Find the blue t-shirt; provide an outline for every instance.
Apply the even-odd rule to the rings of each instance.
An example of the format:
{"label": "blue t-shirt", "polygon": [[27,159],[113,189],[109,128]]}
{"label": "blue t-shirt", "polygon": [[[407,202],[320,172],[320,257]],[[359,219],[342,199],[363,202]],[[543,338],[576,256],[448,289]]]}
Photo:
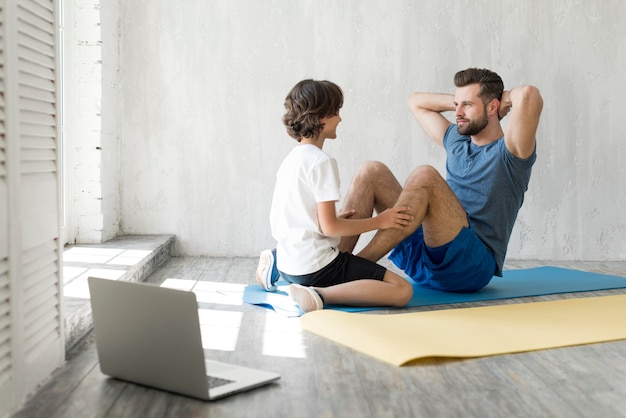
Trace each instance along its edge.
{"label": "blue t-shirt", "polygon": [[521,159],[513,155],[506,147],[503,137],[487,145],[479,146],[472,143],[470,136],[459,135],[456,124],[451,124],[444,135],[443,144],[447,154],[446,166],[447,182],[468,214],[470,225],[482,241],[493,254],[496,261],[496,275],[501,277],[509,239],[530,180],[532,167],[536,159],[536,151],[528,159]]}

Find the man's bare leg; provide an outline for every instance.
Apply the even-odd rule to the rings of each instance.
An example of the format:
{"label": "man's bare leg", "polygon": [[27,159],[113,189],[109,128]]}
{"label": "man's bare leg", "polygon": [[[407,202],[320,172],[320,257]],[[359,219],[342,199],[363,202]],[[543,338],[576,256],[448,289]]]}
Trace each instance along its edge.
{"label": "man's bare leg", "polygon": [[[360,219],[372,217],[374,212],[380,213],[386,209],[394,206],[399,197],[402,190],[401,186],[387,166],[380,162],[375,161],[371,161],[362,164],[358,169],[353,179],[349,190],[344,200],[343,211],[352,210],[356,212],[350,217],[356,219]],[[356,246],[359,236],[342,237],[339,247],[339,250],[343,252],[352,252]]]}
{"label": "man's bare leg", "polygon": [[414,218],[411,227],[403,230],[393,229],[379,230],[370,242],[358,255],[369,260],[377,261],[412,233],[421,225],[423,226],[425,244],[431,247],[437,247],[450,242],[456,237],[462,228],[468,226],[467,216],[462,206],[444,179],[435,168],[428,166],[417,167],[411,174],[394,205],[408,206]]}

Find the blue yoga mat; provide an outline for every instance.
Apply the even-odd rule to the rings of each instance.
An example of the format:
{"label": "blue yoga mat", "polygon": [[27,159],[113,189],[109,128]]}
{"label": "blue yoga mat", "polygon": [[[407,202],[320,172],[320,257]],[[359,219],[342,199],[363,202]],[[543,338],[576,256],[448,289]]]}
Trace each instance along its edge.
{"label": "blue yoga mat", "polygon": [[[434,290],[414,285],[414,294],[407,307],[411,307],[512,298],[562,293],[567,293],[622,288],[626,288],[626,278],[622,277],[576,270],[546,266],[527,269],[511,270],[505,270],[502,277],[494,277],[488,286],[476,293],[451,293]],[[281,280],[277,283],[279,291],[272,293],[266,292],[258,285],[250,285],[245,288],[243,298],[244,302],[264,307],[288,316],[299,316],[303,313],[290,299],[286,291],[288,283]],[[325,305],[325,309],[335,309],[350,312],[357,312],[384,308],[353,307],[334,305]]]}

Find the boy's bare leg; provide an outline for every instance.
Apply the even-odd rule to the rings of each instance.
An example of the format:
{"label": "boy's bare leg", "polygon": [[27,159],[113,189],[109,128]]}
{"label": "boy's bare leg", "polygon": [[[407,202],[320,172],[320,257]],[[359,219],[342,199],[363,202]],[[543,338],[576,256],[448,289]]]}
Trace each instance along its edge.
{"label": "boy's bare leg", "polygon": [[[374,212],[379,213],[390,207],[394,206],[402,190],[402,187],[388,167],[379,162],[371,161],[362,164],[358,169],[353,179],[349,190],[344,200],[343,211],[351,210],[355,210],[355,214],[350,217],[354,219],[360,219],[372,217]],[[342,237],[339,247],[339,250],[343,252],[352,252],[356,246],[359,236]]]}
{"label": "boy's bare leg", "polygon": [[353,306],[388,306],[401,307],[406,305],[410,300],[413,294],[413,290],[412,286],[409,282],[398,275],[388,270],[385,274],[383,281],[372,279],[363,279],[322,288],[314,287],[322,296],[325,304],[341,304]]}
{"label": "boy's bare leg", "polygon": [[444,179],[435,168],[428,166],[422,166],[414,170],[410,175],[395,204],[409,207],[414,219],[410,227],[402,230],[396,229],[379,230],[370,242],[358,255],[372,261],[377,261],[417,229],[419,225],[423,225],[424,239],[427,246],[434,247],[440,246],[452,241],[458,234],[462,228],[468,226],[467,216],[462,206]]}

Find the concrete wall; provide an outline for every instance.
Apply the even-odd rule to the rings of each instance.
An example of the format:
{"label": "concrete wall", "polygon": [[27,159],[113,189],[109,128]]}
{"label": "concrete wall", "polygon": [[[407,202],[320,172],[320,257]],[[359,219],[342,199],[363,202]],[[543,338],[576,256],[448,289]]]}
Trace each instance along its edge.
{"label": "concrete wall", "polygon": [[285,94],[301,78],[329,79],[341,85],[346,95],[338,139],[324,148],[338,160],[344,194],[358,163],[375,158],[388,164],[402,182],[413,167],[429,163],[443,169],[444,152],[431,144],[410,115],[405,103],[411,90],[453,92],[452,77],[457,70],[472,66],[487,67],[499,72],[508,88],[529,83],[540,87],[545,103],[538,134],[538,157],[527,197],[510,244],[509,257],[525,259],[618,259],[626,257],[626,175],[623,160],[626,156],[626,125],[623,120],[626,80],[626,10],[620,0],[588,1],[504,0],[500,1],[406,0],[376,1],[372,0],[260,1],[232,0],[120,1],[120,98],[121,228],[124,233],[176,233],[178,253],[192,255],[256,255],[259,250],[274,245],[267,222],[276,168],[295,142],[286,135],[280,121]]}
{"label": "concrete wall", "polygon": [[64,2],[65,32],[66,39],[64,79],[65,89],[66,134],[68,150],[66,150],[66,174],[73,180],[65,183],[66,191],[71,197],[64,202],[66,206],[65,225],[71,230],[67,232],[66,243],[99,243],[115,237],[119,233],[120,203],[120,166],[119,149],[120,110],[118,90],[119,74],[118,52],[119,48],[119,5],[115,2],[102,2],[98,0],[77,0]]}

